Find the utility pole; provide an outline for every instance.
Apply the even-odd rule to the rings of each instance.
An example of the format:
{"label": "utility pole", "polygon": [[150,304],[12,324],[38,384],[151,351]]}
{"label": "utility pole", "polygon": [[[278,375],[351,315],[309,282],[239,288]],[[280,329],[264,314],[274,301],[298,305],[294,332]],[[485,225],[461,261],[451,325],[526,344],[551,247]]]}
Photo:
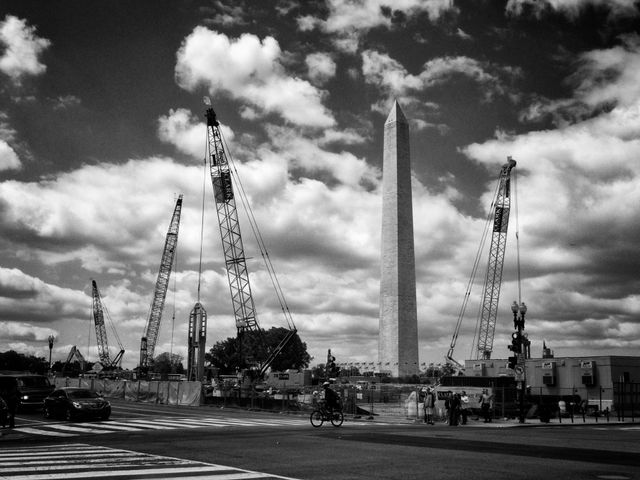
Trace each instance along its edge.
{"label": "utility pole", "polygon": [[519,423],[525,423],[524,400],[526,389],[526,361],[528,348],[530,343],[526,335],[523,331],[525,328],[525,315],[527,311],[527,306],[522,302],[519,306],[515,300],[511,306],[514,317],[514,325],[515,331],[512,335],[512,344],[508,347],[515,355],[508,359],[508,367],[515,370],[515,379],[518,392],[519,414]]}
{"label": "utility pole", "polygon": [[54,335],[49,335],[48,339],[49,351],[49,371],[51,374],[52,368],[52,350],[55,339]]}

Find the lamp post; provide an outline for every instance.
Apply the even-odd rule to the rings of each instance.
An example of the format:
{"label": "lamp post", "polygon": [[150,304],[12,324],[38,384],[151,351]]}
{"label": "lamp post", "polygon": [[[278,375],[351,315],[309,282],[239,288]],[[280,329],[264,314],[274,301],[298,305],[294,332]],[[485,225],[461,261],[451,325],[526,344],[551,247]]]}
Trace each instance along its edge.
{"label": "lamp post", "polygon": [[517,360],[515,367],[517,387],[519,391],[519,423],[525,423],[524,403],[524,399],[526,387],[526,370],[525,365],[526,357],[525,350],[528,345],[528,339],[524,336],[523,331],[525,327],[525,315],[527,311],[527,307],[523,301],[519,306],[515,300],[511,306],[511,308],[514,318],[514,327],[516,330],[513,335],[512,346],[508,347],[515,353]]}
{"label": "lamp post", "polygon": [[55,339],[54,335],[49,335],[48,339],[49,351],[49,372],[51,372],[52,368],[52,350]]}

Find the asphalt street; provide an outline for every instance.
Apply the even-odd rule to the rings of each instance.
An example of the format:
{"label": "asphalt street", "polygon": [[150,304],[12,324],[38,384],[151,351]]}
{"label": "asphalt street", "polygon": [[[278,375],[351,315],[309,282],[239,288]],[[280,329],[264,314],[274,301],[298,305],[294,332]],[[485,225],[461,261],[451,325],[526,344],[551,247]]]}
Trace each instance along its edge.
{"label": "asphalt street", "polygon": [[0,439],[0,478],[16,480],[83,478],[216,478],[368,479],[458,478],[489,479],[553,478],[570,479],[640,479],[640,425],[629,421],[623,423],[603,422],[544,424],[532,420],[523,425],[505,421],[488,424],[472,421],[466,426],[450,427],[445,424],[427,425],[405,418],[347,419],[341,428],[325,425],[319,428],[312,427],[306,414],[292,414],[206,407],[176,407],[115,401],[109,422],[83,421],[70,423],[60,419],[45,420],[39,412],[19,414],[16,430],[3,430]]}

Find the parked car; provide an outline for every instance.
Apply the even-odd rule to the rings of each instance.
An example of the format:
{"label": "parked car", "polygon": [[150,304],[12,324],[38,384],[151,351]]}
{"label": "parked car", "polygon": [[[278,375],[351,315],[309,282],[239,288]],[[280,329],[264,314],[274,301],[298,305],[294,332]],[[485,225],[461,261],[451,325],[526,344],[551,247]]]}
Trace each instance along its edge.
{"label": "parked car", "polygon": [[91,390],[83,388],[65,387],[53,391],[48,397],[44,399],[44,414],[45,418],[62,417],[69,421],[81,418],[96,417],[102,420],[108,420],[111,413],[111,407],[110,403],[97,393]]}
{"label": "parked car", "polygon": [[48,377],[41,375],[25,373],[14,373],[10,374],[4,374],[0,375],[0,394],[13,388],[17,388],[18,398],[17,410],[38,409],[42,408],[44,398],[51,394],[55,387],[51,385]]}

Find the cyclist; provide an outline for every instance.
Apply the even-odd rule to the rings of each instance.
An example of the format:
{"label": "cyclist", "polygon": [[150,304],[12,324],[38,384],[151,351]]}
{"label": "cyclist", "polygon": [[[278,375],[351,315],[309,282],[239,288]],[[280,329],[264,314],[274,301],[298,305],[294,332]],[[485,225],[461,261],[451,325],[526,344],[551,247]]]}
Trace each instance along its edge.
{"label": "cyclist", "polygon": [[341,411],[340,404],[340,398],[337,392],[330,388],[330,382],[324,382],[323,385],[324,393],[325,407],[330,414],[334,411]]}

